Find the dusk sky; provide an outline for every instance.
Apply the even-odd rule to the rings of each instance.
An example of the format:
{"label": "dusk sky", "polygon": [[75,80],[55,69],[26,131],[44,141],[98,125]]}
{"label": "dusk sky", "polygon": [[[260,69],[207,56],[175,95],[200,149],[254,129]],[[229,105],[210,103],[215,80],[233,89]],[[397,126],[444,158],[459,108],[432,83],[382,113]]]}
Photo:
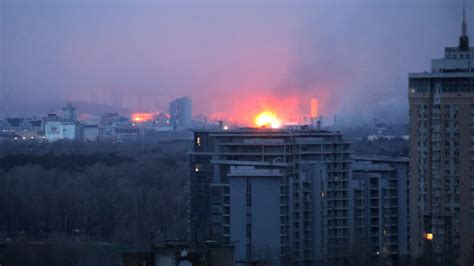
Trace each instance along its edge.
{"label": "dusk sky", "polygon": [[[431,58],[441,58],[445,46],[456,46],[461,29],[461,1],[269,1],[227,1],[154,1],[70,0],[66,1],[36,0],[0,0],[0,112],[43,114],[66,101],[87,102],[102,106],[114,106],[133,111],[167,111],[168,102],[176,97],[189,96],[193,99],[194,114],[231,117],[242,119],[264,109],[271,109],[290,120],[308,112],[309,97],[320,98],[321,113],[332,120],[334,115],[348,119],[385,119],[397,122],[407,122],[407,76],[409,72],[429,71]],[[467,0],[469,34],[474,26],[473,4]]]}

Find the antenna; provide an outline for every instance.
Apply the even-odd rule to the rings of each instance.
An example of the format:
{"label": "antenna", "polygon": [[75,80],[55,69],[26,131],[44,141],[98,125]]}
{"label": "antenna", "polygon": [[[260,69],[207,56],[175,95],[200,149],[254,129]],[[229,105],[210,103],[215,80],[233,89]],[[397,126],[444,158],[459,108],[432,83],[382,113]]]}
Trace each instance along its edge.
{"label": "antenna", "polygon": [[466,14],[466,7],[465,0],[463,0],[463,11],[462,28],[462,36],[467,36],[467,31]]}
{"label": "antenna", "polygon": [[465,0],[463,0],[463,9],[462,28],[462,34],[459,39],[459,47],[460,51],[468,51],[470,50],[469,45],[469,38],[467,34],[467,30],[466,13],[466,7]]}

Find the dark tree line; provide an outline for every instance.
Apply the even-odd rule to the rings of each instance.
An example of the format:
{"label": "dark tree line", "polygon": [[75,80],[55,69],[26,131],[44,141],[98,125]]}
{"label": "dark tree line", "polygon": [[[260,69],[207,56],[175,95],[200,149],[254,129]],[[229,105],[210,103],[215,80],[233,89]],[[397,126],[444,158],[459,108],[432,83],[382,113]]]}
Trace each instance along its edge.
{"label": "dark tree line", "polygon": [[123,157],[119,156],[115,153],[101,153],[85,155],[83,154],[55,154],[51,151],[44,155],[22,154],[18,154],[8,155],[0,158],[0,168],[4,170],[8,171],[16,167],[19,167],[27,165],[38,165],[47,170],[52,169],[58,169],[70,172],[77,172],[90,165],[100,163],[104,164],[107,166],[111,166],[127,162],[134,160],[129,157]]}
{"label": "dark tree line", "polygon": [[150,232],[155,232],[157,240],[185,238],[186,222],[186,190],[188,173],[186,152],[190,143],[186,142],[166,143],[161,144],[151,143],[118,144],[106,143],[85,143],[63,142],[64,143],[42,144],[25,143],[19,144],[5,143],[0,145],[0,233],[1,241],[17,242],[22,241],[37,241],[87,243],[104,241],[117,244],[130,249],[143,249],[149,246]]}

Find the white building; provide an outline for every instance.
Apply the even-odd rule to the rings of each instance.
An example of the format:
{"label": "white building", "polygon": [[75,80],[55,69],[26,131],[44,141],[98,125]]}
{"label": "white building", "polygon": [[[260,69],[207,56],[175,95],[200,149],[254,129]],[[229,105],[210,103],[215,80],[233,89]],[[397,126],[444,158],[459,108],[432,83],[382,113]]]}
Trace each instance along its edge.
{"label": "white building", "polygon": [[61,139],[61,122],[59,121],[47,121],[45,125],[45,136],[48,141],[55,141]]}
{"label": "white building", "polygon": [[78,138],[77,109],[69,103],[66,107],[62,108],[63,113],[63,117],[60,117],[54,113],[48,114],[47,120],[45,124],[45,138],[49,141],[56,141],[61,139],[72,140]]}
{"label": "white building", "polygon": [[73,140],[77,138],[77,125],[72,123],[67,123],[59,121],[47,121],[45,125],[45,136],[48,141],[56,141],[62,139]]}
{"label": "white building", "polygon": [[77,125],[73,123],[63,122],[62,122],[60,126],[61,134],[60,138],[62,139],[73,140],[77,138]]}

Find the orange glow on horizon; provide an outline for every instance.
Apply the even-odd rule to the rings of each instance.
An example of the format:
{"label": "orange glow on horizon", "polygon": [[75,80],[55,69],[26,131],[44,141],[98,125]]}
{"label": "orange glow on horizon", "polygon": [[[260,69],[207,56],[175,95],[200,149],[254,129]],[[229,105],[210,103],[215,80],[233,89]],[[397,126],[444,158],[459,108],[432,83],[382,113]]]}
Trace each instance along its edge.
{"label": "orange glow on horizon", "polygon": [[140,123],[148,121],[153,120],[154,113],[134,113],[131,115],[131,119],[133,122]]}
{"label": "orange glow on horizon", "polygon": [[[272,113],[271,115],[276,116],[276,121],[282,124],[303,124],[305,120],[303,119],[310,117],[310,103],[307,98],[302,100],[297,97],[277,97],[262,95],[257,96],[251,96],[238,99],[238,104],[229,105],[220,107],[218,112],[213,112],[208,115],[209,121],[225,121],[230,125],[254,127],[260,127],[255,120],[259,113],[264,111]],[[267,124],[267,128],[271,127],[271,125]],[[260,119],[269,119],[264,117]]]}
{"label": "orange glow on horizon", "polygon": [[318,108],[319,103],[318,98],[313,97],[313,98],[310,99],[310,108],[311,118],[315,118],[319,115]]}
{"label": "orange glow on horizon", "polygon": [[268,111],[263,111],[256,116],[255,121],[255,125],[258,127],[263,127],[280,128],[281,126],[281,120],[277,118],[276,114],[272,112]]}
{"label": "orange glow on horizon", "polygon": [[[325,103],[330,99],[330,95],[321,89],[317,91],[317,97],[315,92],[309,92],[299,95],[274,95],[274,93],[263,92],[239,95],[239,97],[230,99],[225,97],[209,106],[211,110],[206,111],[209,121],[213,122],[222,121],[226,124],[235,127],[245,126],[246,127],[257,127],[256,116],[263,111],[268,111],[276,115],[279,122],[283,125],[301,125],[310,124],[315,118],[319,118],[322,114],[326,114],[330,115],[334,112],[331,105],[328,107]],[[271,126],[266,125],[267,129]]]}

